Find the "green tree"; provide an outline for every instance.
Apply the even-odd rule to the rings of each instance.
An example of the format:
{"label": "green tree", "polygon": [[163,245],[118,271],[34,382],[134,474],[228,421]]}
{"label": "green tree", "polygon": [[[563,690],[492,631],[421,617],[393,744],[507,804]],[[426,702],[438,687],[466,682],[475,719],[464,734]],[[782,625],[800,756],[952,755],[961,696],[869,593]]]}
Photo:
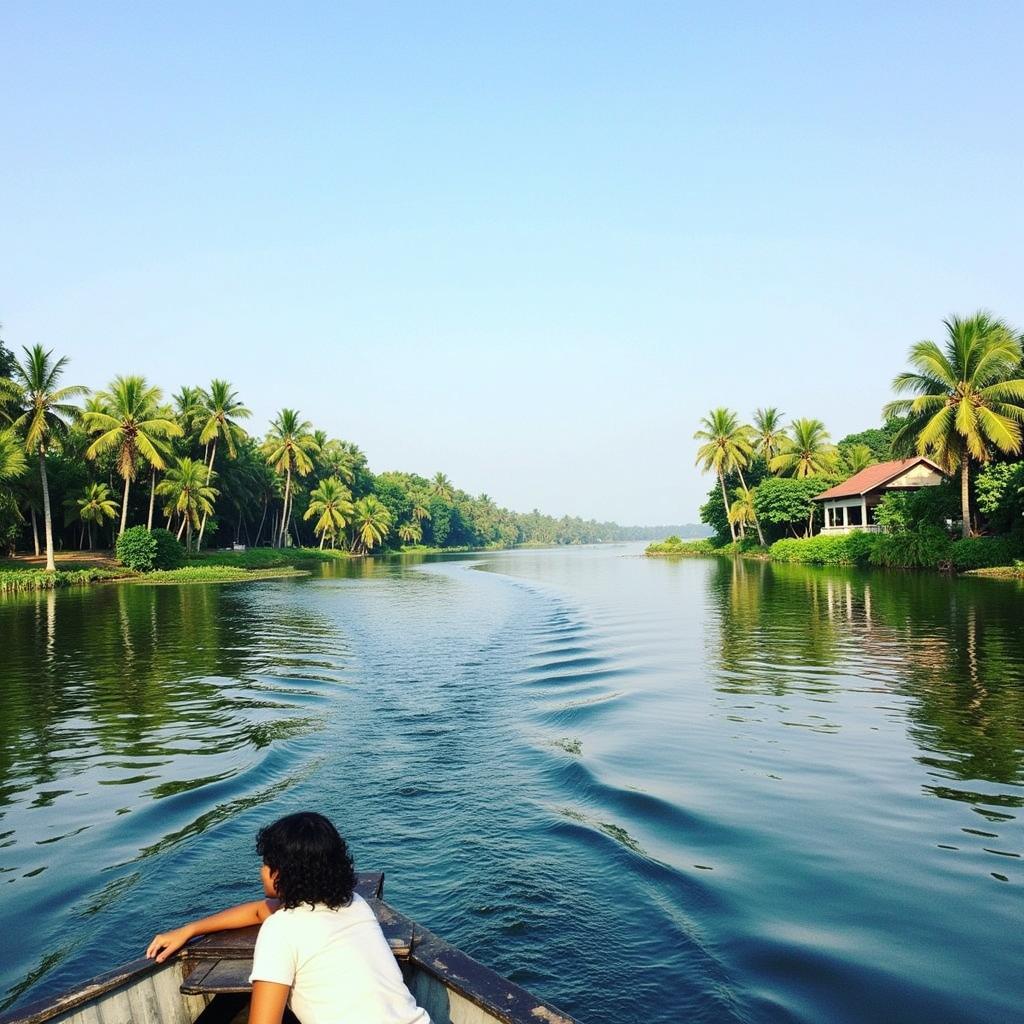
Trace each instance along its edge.
{"label": "green tree", "polygon": [[100,528],[106,519],[112,520],[116,518],[117,508],[112,492],[106,483],[94,482],[87,485],[78,498],[72,499],[76,517],[86,525],[89,551],[93,549],[93,535],[92,528],[94,523]]}
{"label": "green tree", "polygon": [[161,392],[159,387],[148,385],[144,377],[137,375],[118,376],[114,379],[106,392],[101,393],[102,410],[93,409],[83,413],[83,424],[89,433],[98,435],[86,452],[86,458],[93,459],[109,451],[116,452],[118,472],[124,482],[119,534],[123,534],[127,521],[130,483],[136,478],[139,457],[160,471],[167,465],[159,444],[162,439],[180,436],[182,429],[178,423],[162,415],[159,407]]}
{"label": "green tree", "polygon": [[[701,420],[701,427],[694,433],[694,439],[704,441],[698,450],[696,462],[704,472],[715,472],[720,483],[723,505],[728,518],[730,506],[725,481],[727,475],[735,473],[739,476],[743,490],[747,489],[741,471],[748,463],[753,453],[753,443],[750,427],[740,424],[735,413],[723,407],[714,409]],[[733,541],[737,540],[735,525],[730,518],[730,533]]]}
{"label": "green tree", "polygon": [[69,422],[78,414],[78,409],[69,400],[87,393],[86,387],[76,385],[57,387],[67,362],[66,356],[53,361],[52,351],[47,351],[37,344],[30,349],[25,346],[23,361],[15,361],[12,378],[17,389],[6,392],[14,399],[18,410],[12,421],[13,428],[24,435],[26,451],[37,454],[42,490],[46,546],[46,571],[55,571],[51,505],[46,463],[47,451],[55,440],[59,441],[67,436]]}
{"label": "green tree", "polygon": [[750,491],[741,487],[734,490],[734,500],[731,504],[728,513],[730,522],[738,526],[741,538],[745,538],[746,526],[755,523],[757,519],[753,495]]}
{"label": "green tree", "polygon": [[813,498],[823,490],[820,480],[813,478],[800,479],[784,477],[772,477],[761,481],[754,492],[755,509],[760,520],[768,525],[774,535],[783,535],[788,529],[795,537],[799,537],[798,527],[802,528],[806,537],[812,531],[815,516],[821,511]]}
{"label": "green tree", "polygon": [[780,453],[770,461],[770,467],[773,472],[802,479],[806,477],[826,475],[834,469],[836,460],[835,447],[829,443],[829,434],[822,422],[816,419],[805,418],[792,421],[789,434],[780,445]]}
{"label": "green tree", "polygon": [[[242,404],[228,382],[220,379],[213,379],[209,391],[202,392],[202,401],[205,418],[199,434],[199,443],[210,446],[207,479],[210,483],[219,440],[223,440],[230,460],[236,458],[236,444],[246,436],[245,431],[237,421],[251,417],[251,411]],[[204,513],[200,524],[197,550],[201,548],[208,515]]]}
{"label": "green tree", "polygon": [[447,502],[452,502],[454,495],[454,490],[450,480],[445,473],[437,472],[431,481],[431,494],[436,496]]}
{"label": "green tree", "polygon": [[345,528],[355,511],[351,498],[351,493],[338,477],[329,477],[321,482],[310,494],[310,502],[304,515],[305,520],[318,517],[313,530],[320,538],[321,550],[326,539],[330,538],[332,549],[338,536]]}
{"label": "green tree", "polygon": [[306,476],[313,468],[312,456],[320,450],[311,432],[313,426],[307,421],[302,420],[296,410],[286,408],[281,410],[271,425],[271,429],[263,446],[265,457],[274,469],[285,476],[285,485],[281,521],[275,546],[284,546],[291,510],[293,475]]}
{"label": "green tree", "polygon": [[12,428],[0,429],[0,483],[7,483],[20,477],[27,471],[27,461],[23,444]]}
{"label": "green tree", "polygon": [[407,544],[419,544],[422,540],[423,532],[419,522],[413,520],[404,523],[400,525],[397,532],[400,539]]}
{"label": "green tree", "polygon": [[355,503],[353,519],[353,534],[352,551],[368,552],[383,542],[390,531],[392,520],[390,512],[373,494],[360,499]]}
{"label": "green tree", "polygon": [[837,468],[840,473],[846,477],[851,476],[863,470],[876,462],[873,451],[869,445],[862,443],[843,445],[838,446],[838,461]]}
{"label": "green tree", "polygon": [[981,311],[969,317],[945,319],[946,337],[942,346],[928,339],[912,345],[908,358],[912,369],[898,375],[891,384],[896,393],[916,396],[890,402],[885,408],[886,415],[909,417],[894,439],[896,445],[913,443],[918,453],[932,456],[949,474],[960,470],[961,488],[962,536],[970,536],[970,462],[985,464],[997,453],[1018,454],[1022,444],[1021,423],[1024,419],[1024,377],[1021,370],[1022,352],[1020,343],[1006,323]]}
{"label": "green tree", "polygon": [[779,452],[781,443],[786,436],[785,430],[782,424],[783,414],[777,409],[773,407],[755,409],[754,419],[755,449],[764,460],[766,464],[770,464],[772,460]]}
{"label": "green tree", "polygon": [[1019,529],[1024,521],[1024,461],[1012,462],[995,462],[987,464],[975,477],[976,498],[978,510],[986,517],[990,529],[1000,532],[1007,532],[1015,528]]}
{"label": "green tree", "polygon": [[180,541],[182,531],[187,529],[186,538],[186,550],[192,551],[192,531],[199,526],[201,516],[209,515],[218,491],[210,485],[211,474],[204,462],[183,456],[174,466],[169,467],[156,489],[157,494],[168,499],[164,514],[178,513],[183,518],[177,534]]}

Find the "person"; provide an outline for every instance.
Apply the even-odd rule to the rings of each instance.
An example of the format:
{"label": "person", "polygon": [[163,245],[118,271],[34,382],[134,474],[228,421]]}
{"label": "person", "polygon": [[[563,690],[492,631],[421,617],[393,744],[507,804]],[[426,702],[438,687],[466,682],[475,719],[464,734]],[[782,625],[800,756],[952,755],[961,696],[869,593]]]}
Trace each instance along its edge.
{"label": "person", "polygon": [[161,963],[196,935],[260,924],[253,960],[250,1024],[281,1024],[286,1004],[303,1024],[430,1024],[428,1013],[419,1007],[404,983],[400,970],[370,906],[355,891],[356,877],[347,845],[329,820],[314,812],[300,812],[283,817],[259,831],[256,846],[262,859],[261,878],[267,899],[243,904],[154,937],[145,955]]}

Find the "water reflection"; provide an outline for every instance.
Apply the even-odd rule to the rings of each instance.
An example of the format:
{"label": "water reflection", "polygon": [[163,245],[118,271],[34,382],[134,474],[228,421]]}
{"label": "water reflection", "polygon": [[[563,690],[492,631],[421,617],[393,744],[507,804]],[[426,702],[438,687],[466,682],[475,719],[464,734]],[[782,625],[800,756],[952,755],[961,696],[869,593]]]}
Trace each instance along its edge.
{"label": "water reflection", "polygon": [[[719,559],[709,577],[709,595],[717,613],[717,633],[711,643],[721,691],[783,694],[850,687],[850,680],[908,699],[899,711],[906,715],[918,762],[940,778],[1013,785],[1024,783],[1024,681],[1022,677],[1020,591],[999,581],[942,578],[924,574],[874,573]],[[936,784],[925,787],[936,797],[1017,807],[1024,803],[1020,793],[989,793]]]}

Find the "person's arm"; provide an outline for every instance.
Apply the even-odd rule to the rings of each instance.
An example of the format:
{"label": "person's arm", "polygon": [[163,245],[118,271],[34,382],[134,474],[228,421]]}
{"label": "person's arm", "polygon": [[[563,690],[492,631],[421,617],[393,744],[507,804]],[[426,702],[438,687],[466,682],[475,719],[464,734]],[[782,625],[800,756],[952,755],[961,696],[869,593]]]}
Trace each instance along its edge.
{"label": "person's arm", "polygon": [[290,986],[270,981],[255,980],[252,984],[252,995],[248,1018],[249,1024],[281,1024],[283,1015],[290,992]]}
{"label": "person's arm", "polygon": [[146,957],[161,963],[188,942],[194,936],[260,924],[276,910],[278,902],[269,900],[260,900],[232,907],[212,916],[192,922],[171,931],[157,934],[146,949]]}

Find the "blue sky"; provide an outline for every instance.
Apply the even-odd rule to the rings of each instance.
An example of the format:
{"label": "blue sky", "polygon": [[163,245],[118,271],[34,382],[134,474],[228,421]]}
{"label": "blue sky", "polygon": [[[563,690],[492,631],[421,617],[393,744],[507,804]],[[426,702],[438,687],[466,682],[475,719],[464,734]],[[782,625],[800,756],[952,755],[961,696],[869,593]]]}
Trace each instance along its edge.
{"label": "blue sky", "polygon": [[141,372],[169,391],[219,375],[231,379],[254,411],[258,431],[280,405],[296,406],[318,426],[362,445],[374,469],[445,470],[459,486],[515,507],[647,523],[692,520],[709,484],[693,467],[695,421],[711,406],[725,403],[746,415],[764,403],[826,420],[835,437],[874,424],[910,342],[940,333],[942,316],[986,306],[1024,328],[1020,39],[1024,38],[1024,7],[1016,4],[537,4],[92,4],[23,2],[0,7],[0,317],[9,346],[41,342],[71,356],[71,378],[99,388],[116,372]]}

